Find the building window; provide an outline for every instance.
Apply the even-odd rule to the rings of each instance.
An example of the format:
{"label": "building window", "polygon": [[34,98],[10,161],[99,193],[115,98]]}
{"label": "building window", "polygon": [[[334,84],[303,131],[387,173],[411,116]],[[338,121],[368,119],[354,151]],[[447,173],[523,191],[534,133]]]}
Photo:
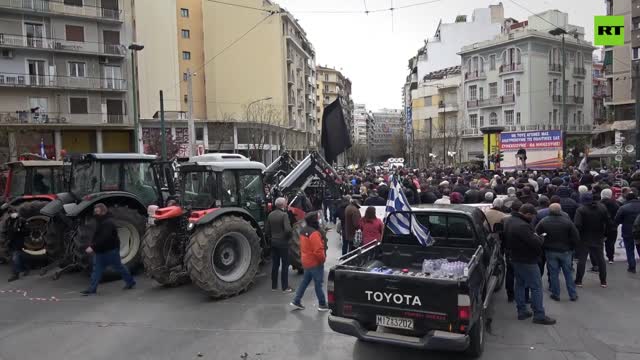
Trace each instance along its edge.
{"label": "building window", "polygon": [[70,41],[83,42],[84,42],[84,28],[81,26],[69,25],[65,25],[65,28],[66,40]]}
{"label": "building window", "polygon": [[190,60],[191,58],[191,53],[188,51],[184,51],[183,50],[182,55],[183,60]]}
{"label": "building window", "polygon": [[516,96],[520,96],[520,81],[516,81]]}
{"label": "building window", "polygon": [[518,112],[516,114],[516,125],[520,125],[521,123],[521,114],[522,113]]}
{"label": "building window", "polygon": [[84,97],[70,97],[69,100],[70,110],[70,114],[88,114],[88,99]]}
{"label": "building window", "polygon": [[576,113],[573,113],[573,123],[575,126],[576,122]]}
{"label": "building window", "polygon": [[632,50],[632,58],[633,60],[637,60],[640,59],[640,47],[633,47]]}
{"label": "building window", "polygon": [[504,81],[504,94],[505,96],[509,96],[513,95],[514,91],[514,80],[512,79],[507,79],[505,80]]}
{"label": "building window", "polygon": [[189,16],[189,9],[185,8],[182,8],[180,9],[181,17],[188,18]]}
{"label": "building window", "polygon": [[560,60],[560,49],[558,48],[552,48],[549,53],[548,55],[549,59],[549,64],[552,65],[556,65],[561,63]]}
{"label": "building window", "polygon": [[514,124],[514,112],[513,110],[509,110],[504,112],[505,120],[505,125],[509,126],[513,126]]}
{"label": "building window", "polygon": [[477,100],[477,86],[475,85],[469,87],[469,96],[470,100],[474,101]]}
{"label": "building window", "polygon": [[484,97],[483,92],[483,87],[479,87],[479,99],[482,100],[483,100]]}
{"label": "building window", "polygon": [[181,30],[182,38],[187,39],[191,38],[190,37],[190,30],[186,29],[183,29]]}
{"label": "building window", "polygon": [[489,121],[491,126],[494,126],[498,124],[497,114],[495,112],[491,112],[489,116]]}
{"label": "building window", "polygon": [[505,65],[517,65],[521,64],[521,54],[520,49],[514,48],[509,48],[502,53],[502,64]]}
{"label": "building window", "polygon": [[484,116],[481,115],[479,118],[479,125],[481,128],[484,127]]}
{"label": "building window", "polygon": [[553,79],[553,90],[552,95],[555,96],[557,95],[559,91],[558,90],[558,79]]}
{"label": "building window", "polygon": [[552,123],[552,112],[549,112],[548,115],[548,122],[550,126]]}
{"label": "building window", "polygon": [[632,18],[632,29],[635,30],[640,29],[640,16],[637,16]]}
{"label": "building window", "polygon": [[575,63],[576,68],[580,69],[584,69],[584,57],[582,52],[576,52]]}
{"label": "building window", "polygon": [[489,84],[489,97],[492,98],[496,98],[498,95],[497,81]]}
{"label": "building window", "polygon": [[494,53],[492,56],[491,54],[489,58],[490,62],[490,70],[495,70],[496,68],[496,57]]}
{"label": "building window", "polygon": [[553,112],[553,125],[555,126],[557,123],[558,110],[556,109],[554,109]]}
{"label": "building window", "polygon": [[189,76],[187,72],[184,72],[183,75],[183,81],[188,81],[188,78]]}
{"label": "building window", "polygon": [[329,81],[329,75],[328,74],[324,74],[324,81]]}
{"label": "building window", "polygon": [[470,114],[469,116],[470,126],[471,128],[476,129],[478,124],[478,115],[476,114]]}
{"label": "building window", "polygon": [[424,97],[424,107],[431,107],[432,105],[433,99],[432,101],[432,96],[428,96]]}
{"label": "building window", "polygon": [[64,4],[67,5],[77,6],[82,7],[83,5],[83,0],[64,0]]}
{"label": "building window", "polygon": [[324,92],[329,92],[329,86],[325,84],[324,87]]}
{"label": "building window", "polygon": [[581,97],[582,97],[584,93],[583,90],[583,85],[582,81],[578,81],[577,84],[577,92],[576,96]]}
{"label": "building window", "polygon": [[577,116],[577,118],[578,124],[582,124],[583,120],[583,115],[582,111],[578,111]]}
{"label": "building window", "polygon": [[79,62],[69,62],[69,76],[72,77],[85,77],[85,63]]}
{"label": "building window", "polygon": [[553,85],[552,81],[549,81],[549,96],[552,96],[553,90]]}
{"label": "building window", "polygon": [[196,141],[204,141],[204,128],[200,127],[197,127],[195,130],[195,135]]}

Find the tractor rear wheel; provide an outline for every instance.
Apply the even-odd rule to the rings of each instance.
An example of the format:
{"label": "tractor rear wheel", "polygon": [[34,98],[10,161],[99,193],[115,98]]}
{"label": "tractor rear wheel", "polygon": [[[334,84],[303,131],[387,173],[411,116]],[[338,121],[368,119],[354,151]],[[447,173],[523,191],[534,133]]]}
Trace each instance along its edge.
{"label": "tractor rear wheel", "polygon": [[8,263],[10,259],[11,255],[9,253],[9,242],[5,235],[5,229],[6,223],[9,217],[8,213],[5,213],[0,216],[0,263]]}
{"label": "tractor rear wheel", "polygon": [[148,227],[142,241],[141,255],[146,274],[157,282],[164,286],[177,286],[190,282],[187,272],[172,276],[172,269],[183,267],[184,255],[184,250],[179,242],[176,230],[178,227],[177,221],[170,220]]}
{"label": "tractor rear wheel", "polygon": [[224,298],[234,296],[247,290],[255,279],[259,266],[261,254],[260,239],[255,228],[248,221],[236,216],[229,215],[215,220],[210,223],[197,227],[191,236],[186,252],[185,261],[189,275],[194,284],[206,292],[211,298]]}
{"label": "tractor rear wheel", "polygon": [[[41,215],[40,210],[49,202],[38,200],[24,202],[16,207],[19,216],[27,221],[28,234],[24,241],[24,248],[31,256],[41,256],[45,254],[46,242],[46,237],[48,226],[48,217]],[[5,225],[9,218],[5,212],[0,219],[0,258],[3,258],[5,254],[8,255],[8,243],[9,239],[5,239]]]}

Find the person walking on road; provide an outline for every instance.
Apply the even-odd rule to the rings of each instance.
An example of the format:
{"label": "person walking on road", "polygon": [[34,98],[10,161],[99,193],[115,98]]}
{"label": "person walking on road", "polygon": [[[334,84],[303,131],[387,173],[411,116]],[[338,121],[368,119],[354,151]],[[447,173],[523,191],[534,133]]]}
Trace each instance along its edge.
{"label": "person walking on road", "polygon": [[12,274],[8,280],[8,282],[12,282],[18,280],[21,273],[26,272],[23,249],[24,245],[24,240],[28,233],[27,223],[19,214],[16,208],[10,208],[8,212],[9,216],[5,224],[4,233],[5,231],[5,239],[8,239],[8,248],[11,256],[12,268]]}
{"label": "person walking on road", "polygon": [[102,278],[103,272],[110,266],[119,272],[125,282],[124,290],[130,290],[137,284],[126,267],[122,264],[120,256],[120,243],[116,226],[111,217],[106,206],[102,203],[99,203],[94,206],[94,214],[96,222],[96,229],[92,240],[89,245],[85,250],[86,254],[93,255],[93,265],[91,277],[91,282],[89,288],[80,293],[85,296],[97,294],[98,284]]}
{"label": "person walking on road", "polygon": [[632,192],[628,192],[625,203],[618,210],[615,217],[615,225],[622,224],[622,236],[627,258],[628,266],[627,272],[636,274],[636,262],[635,255],[636,249],[639,255],[640,253],[640,247],[636,248],[632,233],[633,223],[640,213],[640,200],[637,199],[637,195]]}
{"label": "person walking on road", "polygon": [[[513,270],[515,277],[515,297],[518,315],[518,320],[524,320],[532,316],[535,324],[552,325],[557,322],[546,315],[543,305],[542,284],[539,263],[543,248],[543,241],[535,232],[531,223],[536,214],[535,206],[529,204],[525,204],[520,207],[519,211],[512,213],[512,217],[506,222],[504,232],[508,249],[510,250]],[[525,290],[528,286],[530,290],[533,313],[527,310],[525,299]]]}
{"label": "person walking on road", "polygon": [[604,257],[604,240],[612,227],[614,226],[610,219],[606,208],[598,202],[594,202],[592,194],[588,192],[581,195],[581,206],[577,209],[574,222],[580,233],[581,240],[576,249],[578,260],[575,283],[577,287],[582,287],[582,283],[585,270],[587,257],[590,254],[594,267],[597,267],[600,279],[601,287],[606,288],[607,282],[606,263]]}
{"label": "person walking on road", "polygon": [[617,227],[614,222],[616,214],[619,208],[618,202],[613,199],[613,193],[611,189],[603,189],[600,194],[601,199],[600,202],[606,208],[613,226],[608,233],[605,242],[605,248],[606,254],[609,264],[613,264],[614,260],[615,248],[615,244],[617,237]]}
{"label": "person walking on road", "polygon": [[306,309],[301,302],[307,287],[313,279],[315,291],[318,302],[318,311],[324,312],[329,310],[325,297],[323,289],[324,269],[324,265],[326,258],[325,247],[319,228],[318,213],[312,212],[305,216],[306,225],[300,235],[300,245],[302,265],[304,269],[304,274],[303,279],[297,290],[294,298],[290,305],[297,309],[302,310]]}
{"label": "person walking on road", "polygon": [[360,229],[360,224],[361,216],[359,208],[357,199],[352,198],[350,204],[346,207],[345,212],[345,221],[343,237],[342,250],[342,255],[343,255],[353,250],[354,245],[353,244],[355,238],[355,234],[358,229]]}
{"label": "person walking on road", "polygon": [[[291,221],[287,212],[287,202],[285,198],[280,197],[275,200],[275,208],[268,216],[265,226],[265,234],[270,239],[271,243],[272,271],[271,270],[272,291],[277,291],[278,285],[278,273],[280,272],[282,291],[288,293],[294,291],[289,287],[288,280],[289,256],[289,243],[292,233]],[[279,267],[282,266],[281,272]]]}
{"label": "person walking on road", "polygon": [[551,296],[551,300],[560,301],[560,292],[559,275],[561,269],[565,279],[570,301],[576,301],[578,297],[571,270],[572,253],[576,246],[579,242],[580,236],[576,227],[567,216],[562,213],[560,204],[554,203],[549,206],[549,214],[539,222],[536,228],[536,233],[539,235],[547,234],[544,237],[543,247],[545,254],[548,268]]}
{"label": "person walking on road", "polygon": [[360,224],[360,228],[362,231],[362,246],[366,245],[372,242],[381,240],[383,231],[384,229],[384,225],[380,219],[376,217],[376,209],[370,205],[365,212],[365,216],[361,220]]}

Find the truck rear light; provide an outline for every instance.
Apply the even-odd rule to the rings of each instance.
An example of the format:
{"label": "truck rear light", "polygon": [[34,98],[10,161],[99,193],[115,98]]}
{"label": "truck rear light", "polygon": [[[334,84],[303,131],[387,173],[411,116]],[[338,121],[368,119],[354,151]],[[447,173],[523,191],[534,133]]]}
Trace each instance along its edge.
{"label": "truck rear light", "polygon": [[333,291],[328,291],[327,294],[327,300],[329,304],[334,304],[335,302],[335,296]]}
{"label": "truck rear light", "polygon": [[470,306],[458,306],[458,318],[461,320],[470,320],[471,316],[471,310]]}

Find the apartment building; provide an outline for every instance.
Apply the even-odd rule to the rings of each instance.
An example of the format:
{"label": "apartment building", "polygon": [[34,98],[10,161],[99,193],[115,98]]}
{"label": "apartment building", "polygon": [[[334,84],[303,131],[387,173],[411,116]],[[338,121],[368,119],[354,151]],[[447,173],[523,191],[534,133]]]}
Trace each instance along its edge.
{"label": "apartment building", "polygon": [[404,156],[404,138],[405,140],[403,112],[399,109],[382,109],[371,113],[367,118],[367,143],[369,151],[369,158],[373,161],[382,161],[392,157],[399,157]]}
{"label": "apartment building", "polygon": [[126,47],[132,43],[131,24],[132,15],[127,0],[32,0],[28,1],[0,0],[0,151],[4,156],[0,162],[26,152],[40,153],[41,141],[49,158],[59,157],[62,148],[68,153],[133,151],[133,128],[130,54]]}
{"label": "apartment building", "polygon": [[369,115],[365,104],[355,104],[352,117],[353,119],[352,130],[352,134],[353,144],[367,145],[367,118]]}
{"label": "apartment building", "polygon": [[608,132],[604,143],[613,144],[613,138],[611,134],[617,131],[625,134],[625,144],[635,144],[634,132],[636,131],[635,119],[635,97],[633,91],[633,66],[640,58],[640,0],[606,0],[606,15],[625,16],[625,22],[624,33],[625,39],[624,45],[618,46],[605,46],[604,53],[604,74],[607,84],[607,92],[603,103],[607,109],[607,123],[598,127],[598,131]]}
{"label": "apartment building", "polygon": [[352,134],[354,104],[351,98],[351,81],[338,70],[325,66],[317,66],[316,87],[317,87],[316,98],[316,116],[318,120],[317,126],[321,131],[321,121],[324,108],[336,100],[339,95],[342,100],[342,104],[345,115],[345,120]]}
{"label": "apartment building", "polygon": [[[269,163],[285,148],[298,159],[319,146],[319,133],[316,116],[315,67],[315,51],[304,30],[290,12],[267,0],[234,0],[235,6],[202,0],[138,0],[136,7],[136,35],[146,48],[140,55],[140,84],[143,131],[147,144],[153,145],[154,134],[159,134],[158,112],[159,108],[158,89],[164,89],[165,109],[168,113],[168,132],[182,144],[194,144],[209,152],[233,151],[245,154],[257,160]],[[195,139],[188,139],[187,119],[191,116],[195,123]],[[153,74],[167,74],[160,79]],[[158,33],[163,34],[162,40],[158,40]],[[153,26],[161,22],[163,27]]]}
{"label": "apartment building", "polygon": [[463,101],[466,118],[463,127],[463,159],[470,159],[482,153],[481,128],[488,126],[504,126],[506,131],[519,131],[563,129],[562,100],[562,84],[561,37],[548,33],[554,28],[550,23],[567,30],[570,35],[565,35],[567,100],[568,124],[566,130],[569,135],[590,135],[593,127],[593,104],[591,100],[592,82],[592,58],[593,46],[584,39],[584,28],[568,24],[568,14],[553,9],[534,16],[530,16],[527,21],[516,23],[505,29],[505,33],[494,39],[463,47],[461,51],[464,93]]}

